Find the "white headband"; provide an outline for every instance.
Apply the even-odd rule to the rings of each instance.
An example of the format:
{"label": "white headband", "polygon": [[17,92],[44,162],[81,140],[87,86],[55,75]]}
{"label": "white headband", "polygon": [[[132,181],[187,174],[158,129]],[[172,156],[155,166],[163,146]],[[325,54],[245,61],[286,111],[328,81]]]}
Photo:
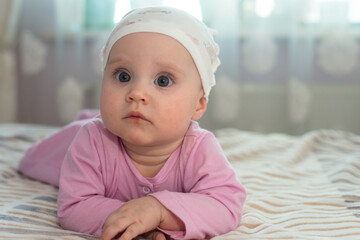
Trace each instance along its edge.
{"label": "white headband", "polygon": [[125,35],[138,32],[152,32],[167,35],[175,39],[185,47],[191,55],[195,63],[200,75],[205,96],[207,100],[211,89],[216,83],[214,74],[217,68],[220,64],[220,60],[218,58],[219,48],[213,39],[214,31],[206,27],[206,25],[191,15],[185,12],[175,8],[160,6],[162,7],[152,7],[132,10],[126,15],[122,19],[116,26],[111,33],[103,50],[103,70],[107,63],[110,51],[115,42]]}

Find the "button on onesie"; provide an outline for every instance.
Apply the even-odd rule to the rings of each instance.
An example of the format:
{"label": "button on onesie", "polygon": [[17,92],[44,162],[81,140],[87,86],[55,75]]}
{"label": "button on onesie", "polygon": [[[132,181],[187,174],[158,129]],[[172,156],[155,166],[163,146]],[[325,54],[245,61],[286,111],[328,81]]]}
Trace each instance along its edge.
{"label": "button on onesie", "polygon": [[145,194],[149,194],[151,191],[151,189],[147,186],[143,186],[142,189]]}

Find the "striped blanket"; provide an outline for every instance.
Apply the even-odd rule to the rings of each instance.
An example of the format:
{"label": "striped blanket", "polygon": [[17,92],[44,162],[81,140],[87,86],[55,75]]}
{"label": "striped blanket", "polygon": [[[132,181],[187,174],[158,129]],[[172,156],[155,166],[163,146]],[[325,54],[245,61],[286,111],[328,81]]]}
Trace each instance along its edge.
{"label": "striped blanket", "polygon": [[[231,129],[224,129],[216,132],[217,137],[239,178],[247,189],[248,195],[244,210],[241,226],[233,232],[213,238],[217,240],[226,239],[351,239],[360,240],[360,136],[343,132],[326,130],[314,131],[298,137],[280,134],[269,134],[265,135]],[[41,126],[17,124],[0,124],[0,239],[98,239],[89,235],[63,230],[60,226],[56,215],[57,207],[57,188],[24,177],[17,171],[19,160],[30,145],[56,131],[57,128]]]}

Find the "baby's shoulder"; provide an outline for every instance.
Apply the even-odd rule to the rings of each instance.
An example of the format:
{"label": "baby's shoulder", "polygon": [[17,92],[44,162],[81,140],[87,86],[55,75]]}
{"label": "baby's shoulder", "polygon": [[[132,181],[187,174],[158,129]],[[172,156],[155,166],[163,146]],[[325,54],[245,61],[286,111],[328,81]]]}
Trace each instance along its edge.
{"label": "baby's shoulder", "polygon": [[89,137],[94,139],[94,141],[111,141],[109,142],[117,141],[117,136],[116,136],[109,131],[105,126],[103,121],[100,116],[96,117],[88,120],[84,122],[81,128],[88,133]]}
{"label": "baby's shoulder", "polygon": [[204,139],[205,138],[215,138],[214,134],[208,130],[201,128],[199,125],[196,121],[191,121],[190,125],[185,135],[185,138],[191,138],[195,140],[200,141]]}
{"label": "baby's shoulder", "polygon": [[199,168],[203,166],[217,162],[222,162],[226,159],[220,146],[214,134],[210,131],[200,128],[196,122],[192,122],[186,135],[185,135],[181,151],[181,159],[184,164],[185,168],[194,168],[194,166]]}
{"label": "baby's shoulder", "polygon": [[201,128],[197,122],[196,121],[192,121],[187,132],[186,132],[183,143],[183,148],[190,149],[194,150],[207,145],[211,142],[216,141],[216,139],[213,133],[205,129]]}

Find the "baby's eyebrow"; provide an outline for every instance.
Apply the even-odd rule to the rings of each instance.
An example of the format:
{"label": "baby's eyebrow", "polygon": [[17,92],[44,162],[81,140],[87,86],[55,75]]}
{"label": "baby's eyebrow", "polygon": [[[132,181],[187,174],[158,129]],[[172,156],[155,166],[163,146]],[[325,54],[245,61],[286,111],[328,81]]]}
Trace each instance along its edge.
{"label": "baby's eyebrow", "polygon": [[112,58],[108,60],[107,65],[111,65],[117,63],[125,63],[127,62],[126,59],[122,58],[124,57],[117,56],[117,57]]}
{"label": "baby's eyebrow", "polygon": [[155,64],[162,68],[169,69],[178,73],[182,74],[184,73],[184,69],[180,68],[176,63],[169,61],[163,61],[159,60],[155,62]]}
{"label": "baby's eyebrow", "polygon": [[[154,64],[158,66],[160,68],[165,70],[166,71],[170,71],[174,72],[178,74],[184,74],[185,72],[185,70],[183,68],[179,67],[177,63],[169,60],[164,60],[161,59],[154,61]],[[109,59],[106,65],[109,66],[121,63],[122,64],[126,64],[132,61],[128,61],[126,57],[122,56],[114,56],[114,57]]]}

